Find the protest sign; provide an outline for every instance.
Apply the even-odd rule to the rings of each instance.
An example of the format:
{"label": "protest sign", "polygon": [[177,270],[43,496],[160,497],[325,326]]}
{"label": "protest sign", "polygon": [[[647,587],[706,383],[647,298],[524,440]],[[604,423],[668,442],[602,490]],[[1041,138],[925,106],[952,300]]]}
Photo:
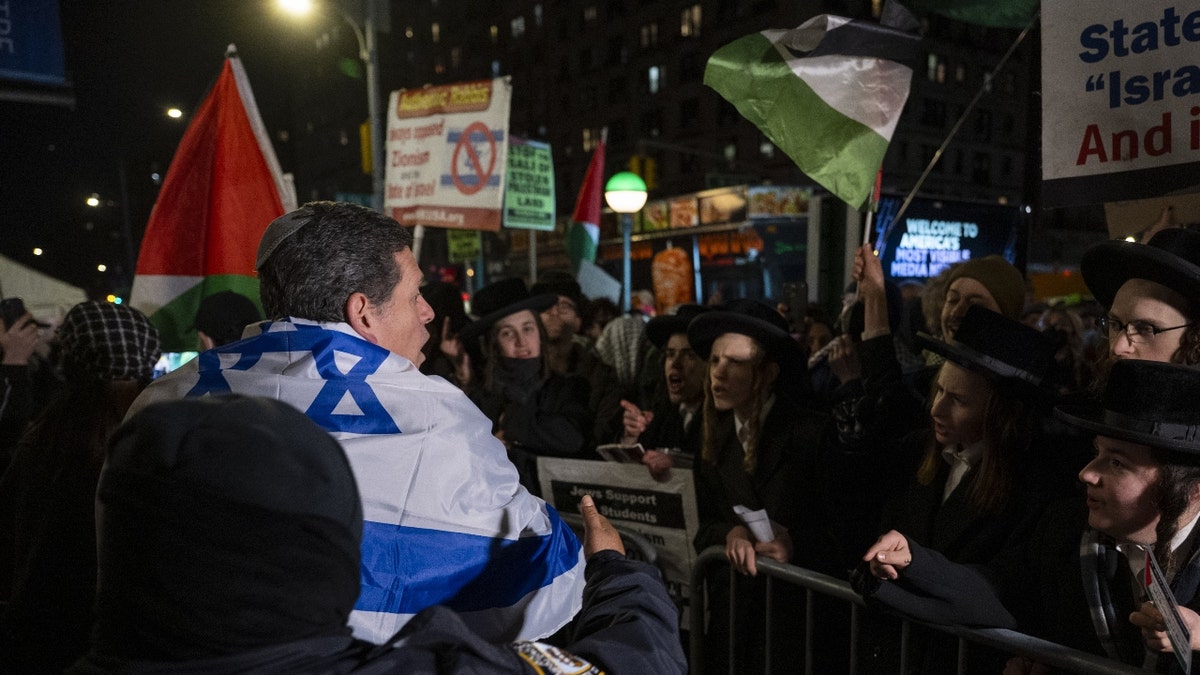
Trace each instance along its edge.
{"label": "protest sign", "polygon": [[386,212],[402,224],[495,231],[500,227],[506,163],[511,84],[507,77],[393,92],[389,99],[384,207]]}
{"label": "protest sign", "polygon": [[552,154],[549,144],[512,137],[509,144],[505,194],[504,223],[506,228],[554,231],[556,208]]}
{"label": "protest sign", "polygon": [[1200,108],[1195,105],[1200,89],[1200,67],[1196,59],[1200,44],[1200,8],[1180,0],[1145,0],[1133,3],[1122,0],[1091,0],[1085,13],[1071,0],[1046,0],[1042,5],[1043,177],[1043,205],[1051,207],[1131,200],[1200,190]]}
{"label": "protest sign", "polygon": [[584,494],[591,494],[599,512],[616,526],[638,533],[654,545],[658,555],[657,562],[671,597],[687,609],[691,571],[695,556],[692,544],[698,528],[698,523],[693,474],[691,470],[674,468],[665,482],[654,481],[644,465],[544,457],[538,457],[538,471],[543,498],[563,514],[578,514],[578,502]]}

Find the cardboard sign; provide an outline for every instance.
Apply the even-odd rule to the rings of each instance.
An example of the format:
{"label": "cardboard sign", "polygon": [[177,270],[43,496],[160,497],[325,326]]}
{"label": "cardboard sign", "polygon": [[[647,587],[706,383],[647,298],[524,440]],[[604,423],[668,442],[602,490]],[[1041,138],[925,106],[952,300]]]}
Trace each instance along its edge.
{"label": "cardboard sign", "polygon": [[508,152],[508,172],[506,178],[504,224],[506,228],[553,231],[555,227],[555,215],[556,209],[552,152],[549,144],[512,137]]}

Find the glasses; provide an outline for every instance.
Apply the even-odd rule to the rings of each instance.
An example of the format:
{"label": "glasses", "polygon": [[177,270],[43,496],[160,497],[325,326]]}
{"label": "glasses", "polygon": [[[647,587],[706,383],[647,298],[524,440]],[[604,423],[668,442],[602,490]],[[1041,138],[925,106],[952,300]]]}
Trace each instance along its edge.
{"label": "glasses", "polygon": [[1150,342],[1160,333],[1191,327],[1192,323],[1166,328],[1160,328],[1144,320],[1136,320],[1125,323],[1113,317],[1109,316],[1099,318],[1099,325],[1105,332],[1109,339],[1117,339],[1122,332],[1134,344]]}

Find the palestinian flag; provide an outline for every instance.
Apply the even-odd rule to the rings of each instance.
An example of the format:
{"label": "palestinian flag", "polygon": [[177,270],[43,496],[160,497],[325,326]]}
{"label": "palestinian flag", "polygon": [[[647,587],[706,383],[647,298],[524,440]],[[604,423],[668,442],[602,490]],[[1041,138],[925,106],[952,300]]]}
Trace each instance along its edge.
{"label": "palestinian flag", "polygon": [[1025,28],[1038,12],[1039,0],[905,0],[903,4],[911,10],[936,13],[956,20],[985,26],[1001,28]]}
{"label": "palestinian flag", "polygon": [[867,205],[877,173],[908,96],[913,71],[907,64],[917,60],[919,36],[896,28],[829,15],[819,15],[792,30],[767,30],[739,39],[719,49],[709,60],[703,80],[750,120],[806,174],[853,207],[861,209]]}
{"label": "palestinian flag", "polygon": [[599,241],[599,227],[603,196],[605,153],[605,144],[602,140],[595,148],[576,202],[572,220],[567,233],[566,246],[573,273],[578,274],[581,261],[594,262]]}
{"label": "palestinian flag", "polygon": [[194,116],[178,148],[148,222],[142,242],[131,294],[131,304],[148,315],[161,332],[163,351],[195,351],[199,345],[193,324],[202,297],[229,289],[260,303],[254,261],[261,233],[273,219],[295,208],[294,188],[284,178],[261,119],[244,68],[231,45],[220,76]]}

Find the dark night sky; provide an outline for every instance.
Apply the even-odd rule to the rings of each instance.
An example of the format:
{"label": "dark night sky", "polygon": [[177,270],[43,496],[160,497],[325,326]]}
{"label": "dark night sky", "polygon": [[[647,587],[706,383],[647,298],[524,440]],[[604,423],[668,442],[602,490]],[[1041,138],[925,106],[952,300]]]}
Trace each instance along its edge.
{"label": "dark night sky", "polygon": [[[287,114],[288,79],[304,76],[294,55],[309,47],[317,29],[280,14],[271,0],[60,0],[65,58],[76,101],[75,108],[0,101],[0,253],[96,292],[129,284],[132,274],[125,263],[126,249],[121,233],[122,207],[127,207],[135,241],[140,238],[157,190],[149,177],[154,169],[164,174],[188,120],[221,70],[226,45],[236,44],[267,125]],[[113,205],[91,210],[83,201],[94,191]],[[184,109],[185,118],[173,121],[164,115],[170,105]],[[121,166],[127,178],[128,199],[122,199],[120,185]],[[106,276],[95,271],[97,262],[110,267]],[[47,251],[41,258],[31,255],[34,245]]]}

